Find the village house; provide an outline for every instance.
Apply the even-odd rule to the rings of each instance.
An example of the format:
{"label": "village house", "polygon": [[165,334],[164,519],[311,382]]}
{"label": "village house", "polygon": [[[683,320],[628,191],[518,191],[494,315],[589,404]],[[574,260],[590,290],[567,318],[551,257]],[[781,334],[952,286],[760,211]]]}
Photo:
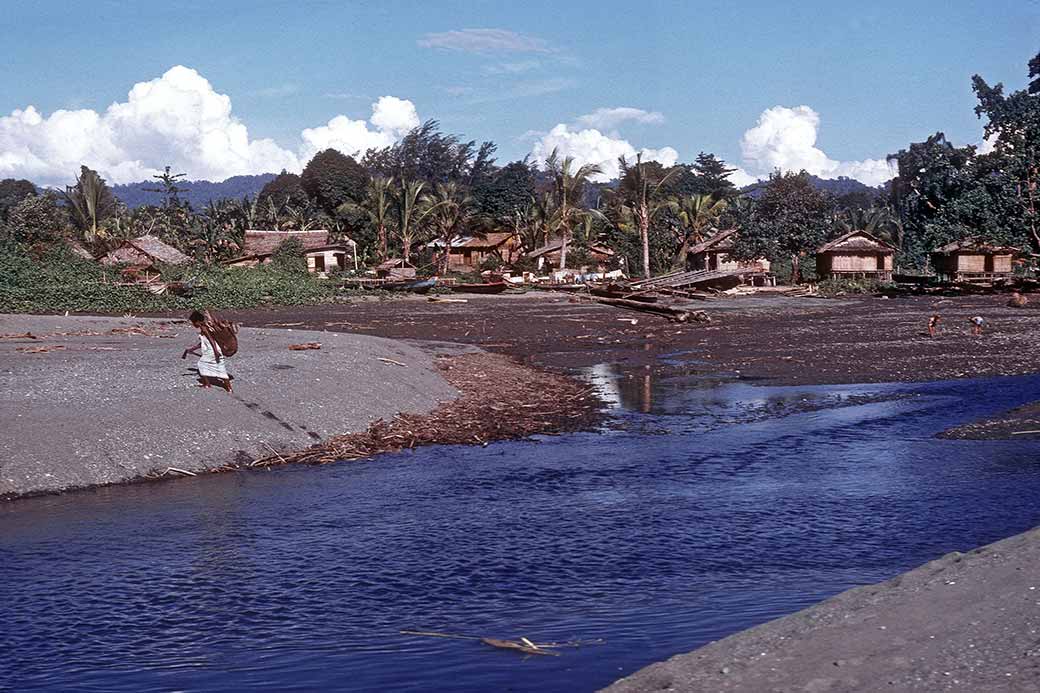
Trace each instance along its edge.
{"label": "village house", "polygon": [[[541,247],[527,253],[525,257],[537,260],[537,270],[542,272],[558,268],[561,260],[562,240],[556,239]],[[599,244],[590,244],[587,249],[594,267],[588,265],[587,269],[594,269],[599,272],[604,272],[615,257],[615,252],[611,249]],[[568,254],[574,251],[576,247],[572,240],[568,246]],[[568,260],[569,264],[573,265],[572,261]]]}
{"label": "village house", "polygon": [[[520,243],[516,234],[511,232],[493,232],[480,237],[462,237],[452,242],[448,252],[448,271],[465,272],[478,270],[487,259],[495,257],[499,258],[508,265],[519,257]],[[436,240],[427,245],[443,253],[444,241]]]}
{"label": "village house", "polygon": [[821,278],[863,278],[889,282],[892,278],[895,247],[863,230],[853,230],[831,241],[818,249],[816,255],[816,273]]}
{"label": "village house", "polygon": [[191,259],[179,250],[161,241],[154,236],[147,235],[136,238],[125,240],[118,246],[101,257],[99,261],[105,265],[127,265],[133,271],[140,272],[152,269],[158,264],[173,265],[180,265],[190,263]]}
{"label": "village house", "polygon": [[356,243],[349,239],[340,243],[329,243],[329,232],[324,230],[290,231],[256,230],[246,230],[244,238],[243,255],[226,262],[227,266],[242,267],[253,267],[270,262],[273,254],[286,241],[292,239],[300,242],[309,272],[323,274],[333,270],[357,269]]}
{"label": "village house", "polygon": [[949,281],[989,281],[1010,278],[1013,268],[1013,258],[1021,250],[1017,248],[992,244],[977,238],[970,237],[947,244],[933,251],[930,256],[932,266],[940,278]]}
{"label": "village house", "polygon": [[393,258],[385,261],[376,267],[376,275],[380,278],[396,281],[411,279],[415,279],[417,275],[417,268],[411,262],[407,262],[401,258]]}
{"label": "village house", "polygon": [[771,264],[769,260],[762,258],[751,260],[738,260],[729,256],[737,237],[737,228],[720,231],[711,237],[690,248],[687,255],[687,267],[691,270],[725,271],[748,270],[748,280],[752,283],[771,283],[771,275],[769,275]]}

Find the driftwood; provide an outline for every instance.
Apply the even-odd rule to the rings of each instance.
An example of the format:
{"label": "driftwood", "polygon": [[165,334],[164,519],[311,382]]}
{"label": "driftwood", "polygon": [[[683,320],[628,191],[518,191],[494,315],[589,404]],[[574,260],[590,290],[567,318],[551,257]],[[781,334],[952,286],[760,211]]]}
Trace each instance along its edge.
{"label": "driftwood", "polygon": [[401,630],[400,633],[404,635],[458,639],[479,641],[484,644],[501,649],[511,650],[530,655],[559,656],[558,652],[552,651],[548,648],[575,647],[580,647],[584,644],[602,644],[604,640],[586,641],[576,641],[561,643],[548,643],[542,644],[536,643],[525,637],[521,637],[516,640],[511,640],[437,632],[423,631]]}
{"label": "driftwood", "polygon": [[[521,642],[491,638],[482,638],[480,642],[497,648],[515,650],[525,654],[536,655],[559,656],[559,653],[527,645]],[[526,639],[521,639],[529,643]]]}
{"label": "driftwood", "polygon": [[675,322],[711,322],[710,317],[703,311],[690,311],[683,309],[644,303],[625,299],[596,298],[595,301],[602,304],[664,316]]}
{"label": "driftwood", "polygon": [[295,351],[312,350],[317,350],[321,349],[321,343],[313,342],[308,342],[306,343],[289,345],[287,349]]}

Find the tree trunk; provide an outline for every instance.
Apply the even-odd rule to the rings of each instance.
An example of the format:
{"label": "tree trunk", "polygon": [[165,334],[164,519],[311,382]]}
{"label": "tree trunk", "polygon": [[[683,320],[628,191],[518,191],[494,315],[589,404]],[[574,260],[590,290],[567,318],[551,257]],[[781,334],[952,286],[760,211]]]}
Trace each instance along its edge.
{"label": "tree trunk", "polygon": [[568,233],[567,229],[563,229],[560,253],[560,270],[565,270],[566,268],[567,253],[568,247]]}
{"label": "tree trunk", "polygon": [[378,250],[380,262],[385,262],[387,258],[387,236],[385,224],[380,224],[378,228]]}
{"label": "tree trunk", "polygon": [[647,280],[651,278],[650,258],[649,243],[649,216],[645,207],[641,206],[638,213],[640,231],[642,247],[642,255],[644,275]]}
{"label": "tree trunk", "polygon": [[791,259],[792,264],[791,283],[794,284],[799,284],[801,280],[800,265],[799,266],[800,260],[799,255],[795,254]]}
{"label": "tree trunk", "polygon": [[673,259],[672,269],[676,271],[682,270],[686,270],[688,266],[689,237],[685,236],[678,251]]}
{"label": "tree trunk", "polygon": [[410,258],[411,242],[411,238],[406,236],[402,238],[403,242],[403,259],[404,263],[408,263]]}

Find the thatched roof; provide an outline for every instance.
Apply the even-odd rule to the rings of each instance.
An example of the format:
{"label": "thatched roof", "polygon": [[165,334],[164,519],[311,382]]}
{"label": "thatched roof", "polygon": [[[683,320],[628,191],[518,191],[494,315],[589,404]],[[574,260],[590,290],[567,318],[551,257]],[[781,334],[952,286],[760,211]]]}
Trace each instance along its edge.
{"label": "thatched roof", "polygon": [[1000,246],[986,241],[977,237],[965,237],[967,238],[952,242],[933,251],[934,254],[947,254],[962,253],[987,255],[1004,254],[1015,254],[1021,251],[1019,248],[1008,246]]}
{"label": "thatched roof", "polygon": [[175,248],[150,235],[147,235],[125,241],[122,246],[129,245],[156,261],[171,265],[185,264],[191,262],[191,258]]}
{"label": "thatched roof", "polygon": [[825,253],[829,252],[879,254],[883,255],[894,254],[896,249],[890,244],[863,230],[853,230],[831,241],[818,249],[817,253]]}
{"label": "thatched roof", "polygon": [[329,230],[289,231],[260,230],[245,230],[243,251],[245,255],[261,255],[273,253],[282,243],[291,238],[299,241],[305,250],[328,245]]}
{"label": "thatched roof", "polygon": [[[315,253],[329,251],[342,251],[351,253],[355,252],[355,245],[353,241],[345,243],[339,243],[322,246],[308,248],[303,251],[305,256],[311,253]],[[248,261],[263,261],[270,257],[274,253],[258,253],[260,254],[243,255],[223,261],[222,264],[231,265]]]}
{"label": "thatched roof", "polygon": [[737,228],[720,231],[711,237],[690,248],[688,254],[697,254],[705,252],[709,250],[715,250],[719,251],[732,249],[736,238]]}

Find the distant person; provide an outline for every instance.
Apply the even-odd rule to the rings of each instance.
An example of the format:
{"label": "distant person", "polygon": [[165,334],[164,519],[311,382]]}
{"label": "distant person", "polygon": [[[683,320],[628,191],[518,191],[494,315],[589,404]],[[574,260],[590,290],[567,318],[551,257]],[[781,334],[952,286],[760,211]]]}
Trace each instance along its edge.
{"label": "distant person", "polygon": [[228,392],[232,392],[231,377],[227,370],[226,361],[218,339],[214,337],[206,314],[196,310],[188,317],[191,323],[199,332],[199,343],[193,347],[183,350],[182,359],[186,358],[189,353],[194,354],[200,357],[197,363],[200,387],[209,389],[214,382]]}
{"label": "distant person", "polygon": [[929,336],[934,338],[939,331],[941,319],[940,315],[936,313],[932,315],[929,319],[928,324],[928,332]]}
{"label": "distant person", "polygon": [[971,331],[972,336],[981,336],[983,328],[985,322],[983,316],[975,316],[969,319],[972,326]]}

